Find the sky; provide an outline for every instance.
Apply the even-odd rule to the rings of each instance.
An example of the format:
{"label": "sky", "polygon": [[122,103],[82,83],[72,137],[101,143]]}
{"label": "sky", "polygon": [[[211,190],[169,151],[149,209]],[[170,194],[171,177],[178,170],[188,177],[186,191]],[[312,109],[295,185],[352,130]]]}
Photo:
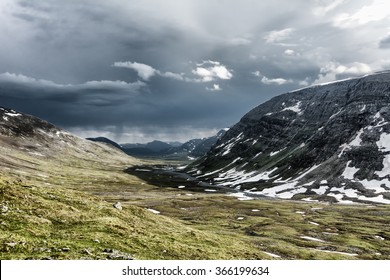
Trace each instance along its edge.
{"label": "sky", "polygon": [[155,140],[183,142],[190,139],[211,136],[223,128],[233,126],[249,110],[277,95],[314,84],[390,69],[390,5],[388,1],[332,0],[267,0],[263,1],[249,0],[110,0],[42,0],[38,1],[20,0],[0,0],[0,105],[40,117],[82,137],[104,136],[121,143],[143,143]]}

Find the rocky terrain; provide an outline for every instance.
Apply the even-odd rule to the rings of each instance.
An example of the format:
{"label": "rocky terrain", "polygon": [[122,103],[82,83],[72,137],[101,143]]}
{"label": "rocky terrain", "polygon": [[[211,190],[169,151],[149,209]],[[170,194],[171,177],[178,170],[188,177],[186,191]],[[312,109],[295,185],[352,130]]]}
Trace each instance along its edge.
{"label": "rocky terrain", "polygon": [[390,203],[390,72],[382,72],[362,77],[313,86],[280,95],[255,108],[248,113],[221,138],[206,156],[187,168],[188,172],[198,178],[249,193],[288,199],[321,200],[344,203],[363,202]]}

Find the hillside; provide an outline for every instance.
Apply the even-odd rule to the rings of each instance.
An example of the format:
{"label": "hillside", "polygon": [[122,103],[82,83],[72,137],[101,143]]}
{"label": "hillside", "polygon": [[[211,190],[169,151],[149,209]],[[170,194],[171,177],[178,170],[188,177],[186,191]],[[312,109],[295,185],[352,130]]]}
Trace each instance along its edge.
{"label": "hillside", "polygon": [[249,112],[221,138],[206,156],[187,169],[189,173],[203,180],[211,181],[215,184],[245,190],[247,194],[267,196],[290,199],[321,200],[344,203],[363,202],[390,203],[390,72],[381,72],[359,78],[345,80],[327,84],[314,86],[280,95],[260,105]]}
{"label": "hillside", "polygon": [[173,219],[156,214],[143,208],[126,203],[123,199],[130,196],[135,200],[148,197],[155,188],[138,179],[123,172],[126,167],[142,163],[103,143],[96,143],[82,139],[37,118],[8,109],[0,108],[0,253],[0,259],[190,259],[261,258],[264,254],[251,248],[249,244],[210,232],[200,231]]}

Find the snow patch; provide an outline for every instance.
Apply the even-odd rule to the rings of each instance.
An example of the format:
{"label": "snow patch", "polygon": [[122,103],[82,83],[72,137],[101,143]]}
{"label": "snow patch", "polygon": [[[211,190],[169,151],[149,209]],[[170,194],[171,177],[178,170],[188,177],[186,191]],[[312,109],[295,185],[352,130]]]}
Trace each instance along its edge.
{"label": "snow patch", "polygon": [[390,200],[386,199],[384,199],[383,195],[378,195],[380,196],[371,197],[367,197],[359,196],[359,200],[361,200],[373,202],[377,203],[390,204]]}
{"label": "snow patch", "polygon": [[291,181],[293,182],[290,182],[273,187],[264,189],[264,190],[256,192],[251,193],[267,196],[280,198],[284,199],[288,199],[292,198],[295,194],[304,193],[307,189],[304,187],[297,187],[298,182],[295,181]]}
{"label": "snow patch", "polygon": [[243,192],[239,192],[235,193],[229,193],[227,196],[237,197],[238,199],[239,200],[243,200],[241,201],[248,200],[253,200],[253,198],[251,197],[246,196]]}
{"label": "snow patch", "polygon": [[301,113],[302,115],[302,111],[300,107],[302,103],[303,102],[299,101],[294,105],[289,107],[284,108],[282,111],[284,111],[289,110],[294,112],[300,115]]}
{"label": "snow patch", "polygon": [[349,166],[351,162],[352,161],[348,161],[345,169],[342,175],[345,179],[353,180],[354,178],[354,174],[358,171],[360,170],[354,167],[351,167]]}
{"label": "snow patch", "polygon": [[274,258],[282,258],[280,256],[275,254],[264,251],[261,251],[261,252]]}
{"label": "snow patch", "polygon": [[3,113],[6,115],[12,117],[23,116],[21,114],[17,113],[10,113],[6,112],[8,113]]}
{"label": "snow patch", "polygon": [[271,157],[281,152],[287,148],[283,148],[283,149],[273,152],[270,153],[270,155]]}
{"label": "snow patch", "polygon": [[316,238],[308,236],[300,236],[301,239],[303,239],[311,241],[322,242],[326,242],[326,241]]}
{"label": "snow patch", "polygon": [[148,208],[147,210],[155,214],[160,214],[160,211],[154,210],[155,209]]}
{"label": "snow patch", "polygon": [[390,134],[384,133],[382,133],[380,137],[379,141],[376,142],[377,145],[381,151],[385,152],[389,152],[390,150]]}
{"label": "snow patch", "polygon": [[390,174],[390,154],[387,155],[386,154],[383,160],[383,166],[384,166],[382,170],[381,171],[377,171],[374,173],[380,177],[384,177]]}
{"label": "snow patch", "polygon": [[358,254],[352,253],[347,253],[338,251],[324,250],[317,249],[313,249],[313,250],[321,252],[330,253],[340,254],[348,256],[358,256]]}
{"label": "snow patch", "polygon": [[302,201],[313,202],[319,202],[319,200],[315,200],[310,197],[305,198],[301,199]]}
{"label": "snow patch", "polygon": [[361,146],[362,142],[361,140],[361,136],[363,132],[363,128],[359,130],[356,136],[349,144],[351,146]]}
{"label": "snow patch", "polygon": [[373,180],[367,181],[369,180],[365,179],[361,181],[359,181],[366,189],[373,190],[377,193],[386,192],[387,190],[382,187],[381,186],[381,185],[390,186],[390,183],[388,179],[384,179],[380,181],[378,180]]}
{"label": "snow patch", "polygon": [[318,195],[322,195],[325,194],[325,193],[329,187],[327,186],[320,186],[320,188],[318,189],[310,189]]}
{"label": "snow patch", "polygon": [[377,235],[376,234],[375,238],[380,240],[383,241],[385,240],[385,238],[381,236]]}
{"label": "snow patch", "polygon": [[344,110],[342,109],[340,109],[340,110],[329,117],[329,120],[333,118],[339,114]]}

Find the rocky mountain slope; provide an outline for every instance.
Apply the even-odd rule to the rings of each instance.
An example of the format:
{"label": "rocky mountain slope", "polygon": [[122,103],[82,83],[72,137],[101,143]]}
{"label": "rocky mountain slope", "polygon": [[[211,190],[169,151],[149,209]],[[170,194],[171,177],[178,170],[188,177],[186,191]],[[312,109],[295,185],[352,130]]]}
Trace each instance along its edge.
{"label": "rocky mountain slope", "polygon": [[[127,156],[124,153],[105,144],[88,141],[71,134],[47,122],[35,117],[17,112],[13,110],[0,107],[0,125],[1,161],[0,165],[6,170],[18,170],[21,158],[31,157],[37,160],[51,160],[55,159],[60,162],[64,162],[70,158],[74,159],[92,160],[98,162],[109,162],[118,161],[118,163],[128,162],[128,163],[136,161]],[[26,161],[24,165],[31,168],[35,165],[30,161]]]}
{"label": "rocky mountain slope", "polygon": [[207,155],[187,169],[189,173],[206,181],[242,190],[248,195],[254,194],[274,197],[310,200],[325,200],[343,203],[364,202],[390,203],[390,72],[386,71],[357,78],[304,88],[275,97],[250,111],[220,139]]}

